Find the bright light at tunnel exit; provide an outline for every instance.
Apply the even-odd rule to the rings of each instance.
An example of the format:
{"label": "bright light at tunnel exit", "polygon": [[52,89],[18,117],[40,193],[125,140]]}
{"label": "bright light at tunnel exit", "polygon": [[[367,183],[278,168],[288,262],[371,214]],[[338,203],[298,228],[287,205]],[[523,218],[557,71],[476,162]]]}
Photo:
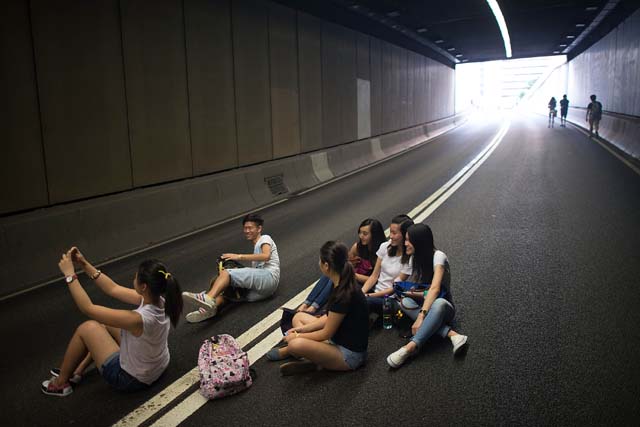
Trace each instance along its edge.
{"label": "bright light at tunnel exit", "polygon": [[486,0],[491,9],[495,17],[499,27],[504,42],[506,57],[511,59],[512,53],[510,39],[506,22],[499,6],[496,0]]}

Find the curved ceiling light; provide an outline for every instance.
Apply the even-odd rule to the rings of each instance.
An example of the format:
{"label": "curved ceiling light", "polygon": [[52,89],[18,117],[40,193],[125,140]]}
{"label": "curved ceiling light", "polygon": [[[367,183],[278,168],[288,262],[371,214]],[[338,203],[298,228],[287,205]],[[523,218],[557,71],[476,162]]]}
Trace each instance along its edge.
{"label": "curved ceiling light", "polygon": [[504,42],[506,57],[511,59],[512,54],[510,38],[505,20],[500,8],[496,0],[486,0],[493,13],[495,17],[497,22]]}

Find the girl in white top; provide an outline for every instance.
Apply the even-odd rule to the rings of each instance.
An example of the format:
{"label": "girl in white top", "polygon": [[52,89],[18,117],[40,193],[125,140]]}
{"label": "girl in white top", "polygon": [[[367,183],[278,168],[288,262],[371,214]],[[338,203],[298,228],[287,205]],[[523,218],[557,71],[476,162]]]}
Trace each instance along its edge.
{"label": "girl in white top", "polygon": [[362,287],[362,291],[367,297],[370,311],[377,312],[381,312],[383,302],[385,296],[389,296],[393,294],[393,284],[395,279],[400,275],[402,267],[409,262],[409,255],[405,252],[404,239],[404,232],[413,222],[409,216],[402,214],[393,218],[390,225],[390,236],[389,241],[381,244],[376,254],[378,258],[372,273]]}
{"label": "girl in white top", "polygon": [[[455,309],[450,287],[450,274],[449,263],[445,253],[436,249],[434,244],[432,230],[425,224],[415,224],[407,228],[405,239],[406,252],[411,256],[411,264],[402,270],[399,280],[424,284],[429,284],[428,290],[419,293],[407,292],[402,300],[403,309],[414,321],[412,328],[413,337],[409,343],[387,357],[387,362],[391,367],[398,368],[411,356],[417,353],[430,337],[437,333],[443,338],[447,337],[451,340],[454,355],[466,347],[467,336],[458,334],[450,325],[455,315]],[[421,307],[416,301],[422,301]]]}
{"label": "girl in white top", "polygon": [[[154,260],[147,260],[140,264],[131,289],[117,284],[87,261],[77,248],[73,247],[63,255],[58,264],[76,304],[81,311],[93,320],[86,321],[79,326],[70,341],[60,367],[50,371],[55,376],[42,383],[42,391],[47,395],[66,396],[74,392],[70,380],[78,381],[82,368],[93,360],[105,380],[116,389],[123,391],[131,391],[144,388],[156,381],[168,365],[170,357],[167,342],[170,324],[176,326],[182,310],[182,301],[179,283],[161,262]],[[74,263],[80,265],[86,274],[108,295],[123,302],[138,306],[133,310],[120,310],[97,305],[93,303],[81,285],[75,272]]]}

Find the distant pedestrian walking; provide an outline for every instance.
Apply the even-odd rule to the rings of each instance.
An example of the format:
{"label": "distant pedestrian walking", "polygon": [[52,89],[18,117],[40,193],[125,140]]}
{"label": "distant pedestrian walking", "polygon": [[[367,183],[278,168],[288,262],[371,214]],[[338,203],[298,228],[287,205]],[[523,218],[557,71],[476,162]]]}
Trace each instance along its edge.
{"label": "distant pedestrian walking", "polygon": [[568,113],[569,101],[566,94],[565,94],[561,100],[559,101],[560,105],[561,119],[561,127],[566,127],[566,118]]}
{"label": "distant pedestrian walking", "polygon": [[598,129],[599,131],[599,123],[602,117],[602,104],[596,100],[596,94],[591,94],[590,98],[592,102],[588,105],[587,109],[586,120],[589,122],[590,128],[589,132],[592,137],[594,130],[596,136],[599,136]]}
{"label": "distant pedestrian walking", "polygon": [[557,114],[557,110],[556,109],[557,103],[555,97],[551,97],[551,98],[548,104],[549,112],[549,116],[548,127],[553,129],[554,125],[554,121]]}

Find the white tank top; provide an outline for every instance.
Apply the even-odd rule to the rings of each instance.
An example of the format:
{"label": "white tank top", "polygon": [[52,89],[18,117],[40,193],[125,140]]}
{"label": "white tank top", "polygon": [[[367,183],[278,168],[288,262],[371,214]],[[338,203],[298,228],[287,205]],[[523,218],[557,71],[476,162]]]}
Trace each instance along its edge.
{"label": "white tank top", "polygon": [[[164,309],[151,304],[143,305],[143,301],[135,311],[141,315],[143,322],[143,334],[136,338],[131,332],[121,329],[120,363],[121,368],[142,383],[151,384],[161,375],[169,364],[170,356],[167,343],[170,326],[170,319],[165,314]],[[165,299],[161,299],[163,307]]]}

